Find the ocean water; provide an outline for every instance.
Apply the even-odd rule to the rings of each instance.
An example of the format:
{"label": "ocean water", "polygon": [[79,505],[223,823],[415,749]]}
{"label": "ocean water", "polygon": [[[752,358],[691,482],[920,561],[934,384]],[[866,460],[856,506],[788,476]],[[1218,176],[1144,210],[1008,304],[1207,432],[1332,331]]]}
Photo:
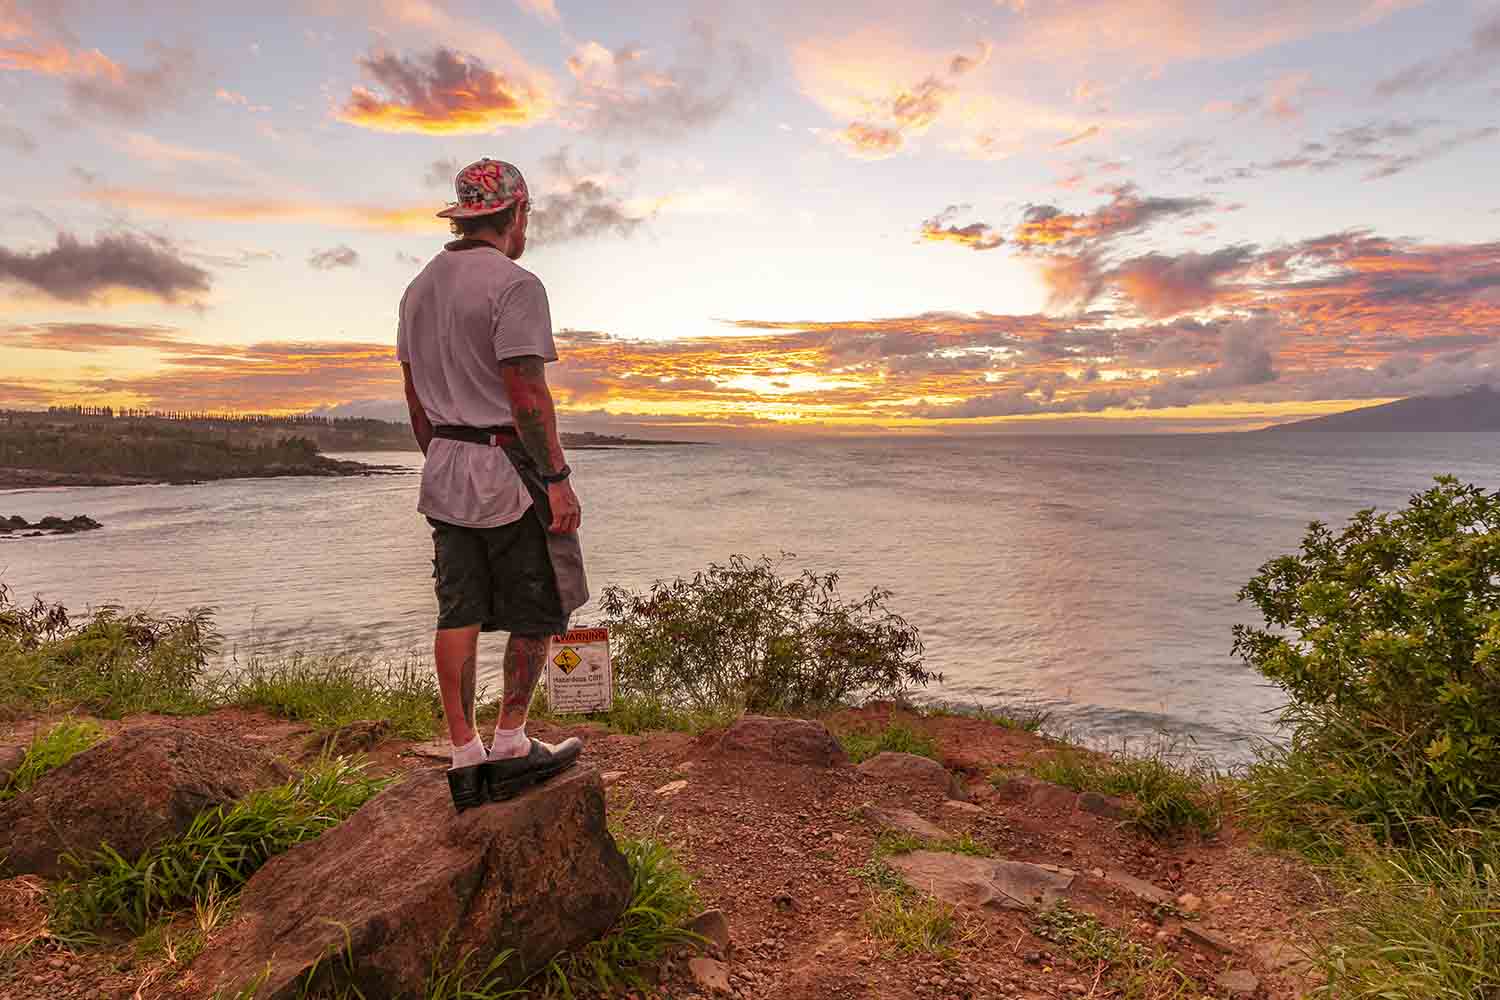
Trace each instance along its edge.
{"label": "ocean water", "polygon": [[[1252,740],[1273,736],[1278,694],[1231,654],[1231,626],[1257,617],[1235,594],[1264,561],[1296,548],[1308,521],[1341,522],[1360,507],[1395,509],[1445,471],[1491,488],[1500,485],[1500,434],[1377,435],[1300,433],[1277,435],[911,437],[580,452],[570,455],[584,511],[584,541],[594,593],[611,584],[639,588],[739,555],[794,553],[786,567],[839,571],[846,594],[887,587],[890,606],[922,629],[928,666],[946,675],[927,695],[970,705],[999,706],[1028,699],[1054,712],[1054,723],[1114,744],[1167,731],[1226,761],[1243,760]],[[243,480],[196,485],[28,490],[0,494],[0,515],[89,514],[106,528],[86,535],[0,541],[0,582],[78,608],[112,602],[166,612],[211,605],[229,648],[281,644],[315,648],[350,646],[426,654],[434,613],[429,532],[414,508],[420,455],[385,453],[344,457],[409,466],[411,474],[368,478]],[[480,678],[495,690],[502,636],[484,637]]]}

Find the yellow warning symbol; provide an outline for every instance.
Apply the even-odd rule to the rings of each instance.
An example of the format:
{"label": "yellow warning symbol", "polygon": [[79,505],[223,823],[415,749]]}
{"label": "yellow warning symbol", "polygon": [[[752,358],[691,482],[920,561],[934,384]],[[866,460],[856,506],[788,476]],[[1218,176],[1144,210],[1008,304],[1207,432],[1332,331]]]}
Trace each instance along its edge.
{"label": "yellow warning symbol", "polygon": [[570,674],[582,661],[578,653],[570,647],[565,647],[553,657],[553,663],[566,674]]}

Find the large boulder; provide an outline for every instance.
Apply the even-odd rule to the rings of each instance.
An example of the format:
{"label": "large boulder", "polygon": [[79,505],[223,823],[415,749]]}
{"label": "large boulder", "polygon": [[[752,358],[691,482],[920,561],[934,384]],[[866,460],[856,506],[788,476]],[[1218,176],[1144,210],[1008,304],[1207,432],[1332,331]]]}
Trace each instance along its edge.
{"label": "large boulder", "polygon": [[960,781],[939,762],[923,756],[886,750],[860,763],[857,769],[862,774],[888,784],[896,784],[915,791],[931,791],[947,799],[966,800],[968,796]]}
{"label": "large boulder", "polygon": [[1032,910],[1045,908],[1063,897],[1074,881],[1077,873],[1054,866],[933,851],[919,851],[890,857],[886,862],[911,888],[954,905],[981,908]]}
{"label": "large boulder", "polygon": [[56,877],[64,873],[63,853],[86,856],[105,844],[132,861],[161,841],[184,832],[201,811],[238,800],[250,791],[290,780],[290,772],[263,752],[168,725],[152,725],[126,730],[42,776],[28,791],[0,805],[0,856],[11,873]]}
{"label": "large boulder", "polygon": [[597,771],[579,767],[512,800],[455,813],[442,769],[419,771],[379,795],[323,836],[269,861],[243,888],[237,917],[189,969],[187,985],[195,995],[235,995],[257,981],[256,1000],[298,997],[303,988],[336,992],[351,985],[366,997],[419,998],[432,971],[446,972],[467,956],[469,968],[483,969],[498,953],[514,950],[503,971],[515,983],[562,952],[599,937],[613,925],[629,901],[631,878],[628,864],[606,829],[604,790]]}
{"label": "large boulder", "polygon": [[723,755],[758,758],[782,763],[829,767],[848,762],[843,750],[823,723],[808,720],[757,716],[741,717],[727,730],[716,747]]}

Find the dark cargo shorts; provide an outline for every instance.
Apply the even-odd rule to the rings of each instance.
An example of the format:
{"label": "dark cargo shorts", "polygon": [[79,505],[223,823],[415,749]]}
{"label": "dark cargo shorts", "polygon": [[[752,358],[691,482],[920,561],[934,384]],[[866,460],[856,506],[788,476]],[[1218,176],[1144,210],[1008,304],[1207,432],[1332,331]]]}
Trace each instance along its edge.
{"label": "dark cargo shorts", "polygon": [[428,518],[433,533],[435,589],[439,608],[438,629],[459,628],[479,624],[483,632],[500,630],[527,635],[549,635],[567,632],[569,615],[563,608],[546,533],[535,505],[516,521],[492,528],[470,528]]}

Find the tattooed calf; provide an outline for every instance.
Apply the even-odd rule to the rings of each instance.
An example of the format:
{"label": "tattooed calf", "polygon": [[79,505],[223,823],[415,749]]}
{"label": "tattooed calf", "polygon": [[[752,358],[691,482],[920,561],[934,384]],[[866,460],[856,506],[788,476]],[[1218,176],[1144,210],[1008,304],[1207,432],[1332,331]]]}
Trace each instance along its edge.
{"label": "tattooed calf", "polygon": [[502,724],[506,729],[515,728],[523,723],[536,685],[540,679],[545,666],[548,643],[548,637],[512,634],[507,643],[504,662],[504,697],[502,709]]}

